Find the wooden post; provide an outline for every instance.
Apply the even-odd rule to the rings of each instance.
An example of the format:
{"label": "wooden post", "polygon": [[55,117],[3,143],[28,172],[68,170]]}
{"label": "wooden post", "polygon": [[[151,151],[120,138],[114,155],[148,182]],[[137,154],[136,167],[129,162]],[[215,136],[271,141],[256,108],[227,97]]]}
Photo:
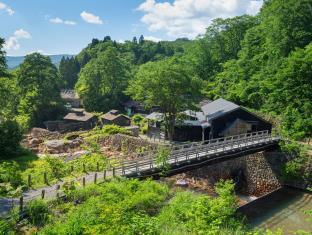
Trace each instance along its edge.
{"label": "wooden post", "polygon": [[47,184],[48,184],[48,181],[47,174],[48,173],[44,172],[44,183]]}
{"label": "wooden post", "polygon": [[29,174],[28,177],[28,186],[30,189],[31,185],[31,174]]}
{"label": "wooden post", "polygon": [[41,197],[43,200],[45,196],[45,192],[44,188],[41,192]]}
{"label": "wooden post", "polygon": [[86,167],[84,163],[83,164],[83,172],[86,172]]}
{"label": "wooden post", "polygon": [[23,196],[21,196],[19,202],[19,208],[20,212],[23,212]]}
{"label": "wooden post", "polygon": [[103,177],[104,180],[106,180],[106,170],[104,170]]}
{"label": "wooden post", "polygon": [[71,174],[74,170],[74,168],[72,164],[71,167]]}
{"label": "wooden post", "polygon": [[83,187],[85,187],[86,183],[85,177],[83,177]]}
{"label": "wooden post", "polygon": [[97,166],[96,171],[99,172],[99,163],[97,161]]}
{"label": "wooden post", "polygon": [[98,183],[97,182],[97,173],[95,173],[94,178],[94,184]]}
{"label": "wooden post", "polygon": [[115,177],[115,167],[113,167],[113,177]]}

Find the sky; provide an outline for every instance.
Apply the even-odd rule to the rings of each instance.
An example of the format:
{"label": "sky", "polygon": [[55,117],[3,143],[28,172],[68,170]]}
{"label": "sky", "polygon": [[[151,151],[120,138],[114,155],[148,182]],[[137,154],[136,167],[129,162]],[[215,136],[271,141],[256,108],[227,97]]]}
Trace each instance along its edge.
{"label": "sky", "polygon": [[201,34],[205,33],[205,29],[211,24],[212,19],[232,17],[244,14],[256,15],[263,4],[262,0],[0,0],[0,37],[4,38],[6,42],[4,48],[8,55],[25,55],[34,52],[39,52],[47,55],[56,54],[77,54],[94,38],[102,39],[107,35],[119,42],[130,40],[135,36],[144,35],[145,39],[156,41],[163,40],[174,40],[181,37],[186,37],[192,39]]}

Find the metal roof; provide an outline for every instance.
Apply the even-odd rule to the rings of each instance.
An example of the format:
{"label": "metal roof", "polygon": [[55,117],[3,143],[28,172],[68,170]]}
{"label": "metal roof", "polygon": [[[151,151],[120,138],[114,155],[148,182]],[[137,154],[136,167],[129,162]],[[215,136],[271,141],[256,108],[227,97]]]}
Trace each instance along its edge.
{"label": "metal roof", "polygon": [[236,104],[221,98],[219,99],[218,99],[201,107],[202,110],[207,119],[207,121],[217,118],[229,112],[231,112],[241,107],[237,105]]}

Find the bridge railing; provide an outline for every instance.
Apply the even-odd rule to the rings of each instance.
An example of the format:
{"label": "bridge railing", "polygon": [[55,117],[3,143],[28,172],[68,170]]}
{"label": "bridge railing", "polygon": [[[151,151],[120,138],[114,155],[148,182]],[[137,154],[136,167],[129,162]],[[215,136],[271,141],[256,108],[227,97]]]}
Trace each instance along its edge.
{"label": "bridge railing", "polygon": [[[189,160],[190,157],[195,158],[200,158],[200,154],[206,153],[206,157],[209,157],[209,152],[212,156],[215,153],[230,150],[235,148],[239,148],[243,146],[251,145],[256,143],[263,142],[269,142],[273,140],[272,134],[267,131],[258,131],[260,132],[255,132],[221,138],[214,139],[197,143],[187,144],[183,145],[178,148],[172,148],[170,153],[166,161],[169,164],[177,164],[180,162]],[[121,161],[119,165],[115,169],[120,175],[124,175],[130,172],[140,174],[140,171],[145,170],[152,170],[156,168],[160,167],[157,158],[157,150],[149,152],[149,154],[141,158],[135,160],[131,160]]]}

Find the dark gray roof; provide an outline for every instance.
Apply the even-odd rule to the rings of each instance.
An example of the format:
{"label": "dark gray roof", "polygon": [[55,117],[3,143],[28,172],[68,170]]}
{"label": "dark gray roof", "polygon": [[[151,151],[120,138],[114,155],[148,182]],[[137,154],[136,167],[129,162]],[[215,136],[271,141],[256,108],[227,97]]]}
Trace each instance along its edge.
{"label": "dark gray roof", "polygon": [[221,116],[229,112],[231,112],[241,107],[237,105],[236,104],[221,98],[210,103],[206,104],[203,106],[201,108],[204,114],[208,120],[209,121],[216,118]]}

